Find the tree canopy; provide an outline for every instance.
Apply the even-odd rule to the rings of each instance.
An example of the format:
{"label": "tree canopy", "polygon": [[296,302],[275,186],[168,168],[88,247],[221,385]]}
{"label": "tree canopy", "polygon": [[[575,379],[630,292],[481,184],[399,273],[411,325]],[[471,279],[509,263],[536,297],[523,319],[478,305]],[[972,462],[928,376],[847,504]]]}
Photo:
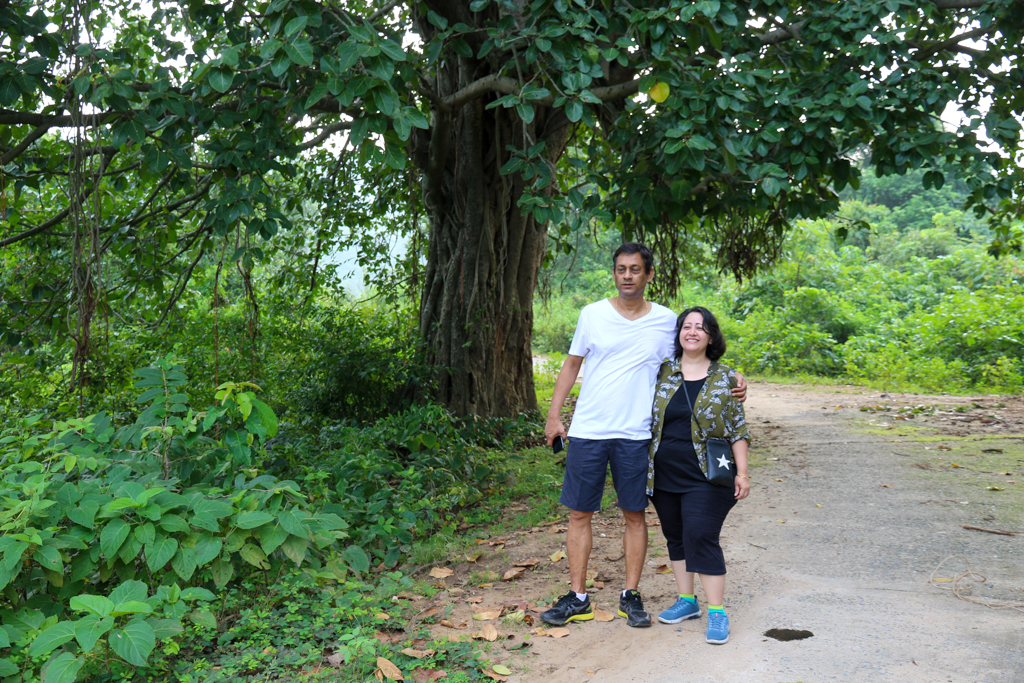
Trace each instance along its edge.
{"label": "tree canopy", "polygon": [[[198,263],[236,264],[243,276],[263,255],[262,244],[295,229],[303,199],[318,203],[315,247],[295,253],[299,272],[313,271],[341,224],[365,247],[374,224],[419,235],[420,214],[428,229],[409,260],[420,295],[420,330],[442,375],[441,398],[460,413],[510,414],[534,404],[530,352],[532,296],[546,248],[568,247],[572,233],[599,221],[652,244],[662,257],[661,287],[673,289],[695,238],[712,245],[716,263],[695,265],[749,275],[774,258],[793,219],[834,213],[841,189],[860,180],[854,156],[865,148],[877,176],[921,169],[925,186],[940,187],[948,176],[963,184],[968,207],[996,219],[995,251],[1019,246],[1020,130],[1024,3],[1017,0],[854,0],[838,3],[788,1],[444,0],[381,3],[284,0],[215,2],[0,0],[0,152],[4,309],[0,316],[0,342],[11,344],[52,333],[69,321],[77,362],[87,362],[91,324],[97,311],[164,325]],[[953,104],[964,120],[954,128],[940,118]],[[658,83],[658,100],[644,97]]]}

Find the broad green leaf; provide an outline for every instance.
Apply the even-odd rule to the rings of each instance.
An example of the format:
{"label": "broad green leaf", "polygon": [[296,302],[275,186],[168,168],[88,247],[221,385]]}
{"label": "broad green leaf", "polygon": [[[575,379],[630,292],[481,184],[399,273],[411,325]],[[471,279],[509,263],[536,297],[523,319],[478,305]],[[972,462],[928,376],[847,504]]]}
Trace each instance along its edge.
{"label": "broad green leaf", "polygon": [[205,566],[217,557],[222,552],[223,543],[221,539],[216,537],[204,536],[197,543],[194,549],[196,553],[196,562],[199,567]]}
{"label": "broad green leaf", "polygon": [[223,93],[230,89],[233,81],[234,75],[232,70],[228,67],[222,67],[212,68],[208,76],[208,80],[211,86],[219,92]]}
{"label": "broad green leaf", "polygon": [[260,528],[258,533],[261,547],[268,556],[281,545],[288,536],[288,532],[278,525],[267,525]]}
{"label": "broad green leaf", "polygon": [[60,621],[55,625],[41,632],[32,642],[28,650],[29,657],[37,657],[47,654],[58,647],[71,640],[75,637],[75,630],[74,623],[70,621]]}
{"label": "broad green leaf", "polygon": [[284,45],[285,52],[292,63],[301,66],[308,66],[312,64],[313,58],[313,48],[307,39],[303,37],[299,37],[293,43]]}
{"label": "broad green leaf", "polygon": [[85,663],[85,659],[81,657],[76,657],[72,654],[68,652],[63,652],[55,658],[49,661],[42,669],[42,683],[71,683],[76,680],[78,673]]}
{"label": "broad green leaf", "polygon": [[185,582],[189,581],[194,573],[197,565],[196,560],[196,554],[194,549],[181,547],[178,551],[172,561],[172,567],[176,574]]}
{"label": "broad green leaf", "polygon": [[175,555],[178,549],[178,541],[158,534],[154,542],[145,546],[145,552],[147,565],[151,571],[157,571],[163,568]]}
{"label": "broad green leaf", "polygon": [[304,29],[308,22],[308,16],[304,15],[291,19],[285,27],[284,35],[289,38]]}
{"label": "broad green leaf", "polygon": [[122,616],[128,614],[136,614],[140,613],[149,614],[154,610],[148,603],[134,600],[129,600],[116,605],[112,613],[113,617]]}
{"label": "broad green leaf", "polygon": [[108,637],[108,643],[115,653],[130,664],[141,667],[147,666],[148,657],[155,646],[155,635],[153,629],[146,621],[139,619],[129,623],[122,629],[113,629]]}
{"label": "broad green leaf", "polygon": [[100,534],[100,542],[101,550],[107,558],[113,558],[124,542],[127,538],[130,530],[129,526],[122,518],[116,518],[109,521],[103,528]]}
{"label": "broad green leaf", "polygon": [[82,654],[88,654],[92,649],[98,640],[113,627],[114,621],[113,617],[106,617],[102,619],[93,614],[90,614],[75,622],[75,638],[82,650]]}
{"label": "broad green leaf", "polygon": [[261,569],[269,569],[270,567],[266,556],[259,547],[251,543],[246,543],[239,551],[241,557],[248,563]]}
{"label": "broad green leaf", "polygon": [[180,597],[183,600],[192,600],[211,601],[215,599],[215,595],[210,591],[204,588],[196,587],[192,587],[182,590]]}
{"label": "broad green leaf", "polygon": [[0,648],[7,648],[11,645],[8,633],[4,628],[0,628]]}
{"label": "broad green leaf", "polygon": [[171,619],[160,619],[150,618],[145,621],[150,625],[154,632],[155,637],[160,640],[170,639],[183,632],[183,628],[179,620]]}
{"label": "broad green leaf", "polygon": [[45,568],[58,572],[63,570],[63,562],[58,550],[51,546],[45,546],[39,548],[33,555],[33,559]]}
{"label": "broad green leaf", "polygon": [[253,511],[240,513],[235,520],[235,525],[242,529],[253,529],[274,521],[274,515],[260,511]]}
{"label": "broad green leaf", "polygon": [[279,513],[278,518],[280,525],[284,530],[293,535],[305,538],[309,538],[309,530],[303,525],[302,521],[306,516],[304,512],[289,509]]}
{"label": "broad green leaf", "polygon": [[298,565],[302,563],[305,558],[307,550],[307,542],[305,538],[289,535],[287,539],[280,547],[286,556]]}
{"label": "broad green leaf", "polygon": [[71,598],[69,603],[70,609],[81,612],[87,612],[98,617],[102,618],[110,615],[115,606],[113,601],[104,596],[90,595],[79,595]]}
{"label": "broad green leaf", "polygon": [[94,528],[94,520],[100,506],[94,501],[85,501],[75,508],[72,508],[67,511],[68,518],[75,523],[90,529]]}
{"label": "broad green leaf", "polygon": [[150,521],[137,527],[134,532],[136,539],[144,545],[149,545],[154,543],[156,538],[154,525]]}
{"label": "broad green leaf", "polygon": [[211,564],[211,575],[215,584],[219,587],[224,587],[231,579],[234,573],[232,561],[219,558]]}
{"label": "broad green leaf", "polygon": [[354,545],[347,547],[343,554],[350,568],[354,571],[361,573],[366,572],[369,568],[370,563],[368,557],[361,547]]}
{"label": "broad green leaf", "polygon": [[198,609],[189,613],[189,619],[201,627],[216,628],[217,626],[217,621],[215,616],[207,609]]}
{"label": "broad green leaf", "polygon": [[0,658],[0,676],[4,677],[11,676],[19,673],[19,667],[14,664],[9,660],[5,658]]}
{"label": "broad green leaf", "polygon": [[135,580],[127,580],[120,584],[109,596],[110,600],[116,605],[128,601],[145,601],[148,596],[148,590],[146,584],[141,581]]}

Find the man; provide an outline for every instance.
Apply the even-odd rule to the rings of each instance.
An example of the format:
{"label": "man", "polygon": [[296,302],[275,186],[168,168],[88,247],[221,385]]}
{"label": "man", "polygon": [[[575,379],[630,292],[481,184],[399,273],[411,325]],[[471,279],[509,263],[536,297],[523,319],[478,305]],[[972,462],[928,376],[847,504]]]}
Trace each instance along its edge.
{"label": "man", "polygon": [[[621,593],[618,613],[633,627],[648,627],[652,623],[637,589],[645,558],[648,538],[645,516],[648,455],[654,385],[662,361],[672,355],[676,318],[671,310],[644,299],[645,288],[654,278],[653,255],[645,245],[632,242],[621,245],[613,254],[613,270],[617,296],[588,305],[581,312],[568,355],[557,378],[544,432],[549,446],[559,437],[570,439],[560,502],[570,509],[567,543],[571,590],[540,616],[544,622],[555,625],[593,619],[593,608],[586,589],[586,572],[592,545],[592,515],[600,509],[607,467],[611,465],[613,482],[625,520],[624,546],[626,570],[625,588]],[[568,434],[560,421],[560,412],[586,357],[587,368]],[[742,378],[734,392],[743,401],[747,384]]]}

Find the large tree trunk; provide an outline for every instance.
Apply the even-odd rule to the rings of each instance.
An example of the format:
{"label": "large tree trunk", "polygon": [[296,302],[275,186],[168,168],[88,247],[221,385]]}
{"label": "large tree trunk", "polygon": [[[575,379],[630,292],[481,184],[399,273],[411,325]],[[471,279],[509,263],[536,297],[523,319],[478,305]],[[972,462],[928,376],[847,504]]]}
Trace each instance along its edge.
{"label": "large tree trunk", "polygon": [[[428,143],[417,157],[424,174],[424,201],[430,222],[428,258],[420,309],[420,329],[438,368],[438,399],[458,415],[511,416],[537,407],[531,355],[533,296],[546,246],[546,226],[521,213],[517,204],[525,189],[518,174],[500,176],[500,169],[510,156],[505,147],[511,144],[520,149],[542,139],[547,143],[545,156],[553,161],[562,153],[570,131],[563,114],[542,109],[528,126],[509,108],[484,109],[490,98],[480,97],[452,111],[435,110]],[[474,80],[473,59],[461,59],[444,73],[447,82],[438,84],[441,96],[449,95]]]}

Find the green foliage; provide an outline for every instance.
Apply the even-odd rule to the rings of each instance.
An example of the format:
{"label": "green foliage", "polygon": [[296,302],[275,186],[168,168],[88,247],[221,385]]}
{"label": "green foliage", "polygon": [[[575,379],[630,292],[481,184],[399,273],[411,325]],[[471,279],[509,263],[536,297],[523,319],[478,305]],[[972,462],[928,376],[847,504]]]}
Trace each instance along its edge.
{"label": "green foliage", "polygon": [[96,667],[88,652],[101,646],[108,668],[146,667],[157,642],[172,639],[181,632],[186,619],[200,626],[216,626],[216,620],[203,604],[215,597],[205,586],[223,588],[235,577],[258,570],[277,573],[297,565],[315,577],[343,578],[349,568],[331,552],[346,535],[346,523],[334,513],[312,506],[297,483],[250,471],[254,448],[277,432],[277,420],[272,410],[243,385],[223,384],[216,393],[217,404],[196,413],[180,390],[187,379],[180,365],[165,359],[137,372],[140,403],[147,405],[134,423],[117,429],[105,413],[46,424],[31,416],[4,431],[0,443],[0,554],[0,620],[12,648],[9,662],[26,673],[41,667],[44,680],[72,680],[84,666]]}

